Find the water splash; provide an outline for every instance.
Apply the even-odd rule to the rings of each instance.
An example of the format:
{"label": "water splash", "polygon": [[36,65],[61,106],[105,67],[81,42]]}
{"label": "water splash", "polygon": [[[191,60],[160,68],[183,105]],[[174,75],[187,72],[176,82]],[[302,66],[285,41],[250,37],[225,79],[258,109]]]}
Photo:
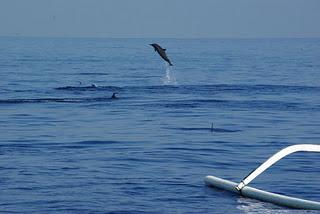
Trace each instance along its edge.
{"label": "water splash", "polygon": [[314,212],[309,211],[298,210],[294,210],[287,208],[281,207],[277,207],[279,206],[268,203],[259,201],[254,199],[244,198],[240,198],[236,201],[238,202],[237,208],[241,211],[246,214],[258,214],[262,213],[267,214],[287,214],[291,213],[296,214],[310,214]]}
{"label": "water splash", "polygon": [[170,66],[166,61],[165,63],[166,73],[164,78],[163,79],[163,84],[168,85],[176,85],[177,83],[172,67],[173,66]]}

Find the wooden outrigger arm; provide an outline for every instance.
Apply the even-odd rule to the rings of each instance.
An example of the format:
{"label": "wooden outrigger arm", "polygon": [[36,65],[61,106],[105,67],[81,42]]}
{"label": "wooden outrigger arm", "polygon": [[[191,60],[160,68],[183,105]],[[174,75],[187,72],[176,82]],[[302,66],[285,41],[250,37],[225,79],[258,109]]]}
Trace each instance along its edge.
{"label": "wooden outrigger arm", "polygon": [[278,161],[288,155],[297,152],[320,152],[320,145],[310,144],[298,144],[296,145],[290,146],[283,149],[278,152],[272,156],[266,161],[253,171],[246,176],[236,187],[237,190],[241,191],[241,189],[247,185],[254,179],[259,175]]}

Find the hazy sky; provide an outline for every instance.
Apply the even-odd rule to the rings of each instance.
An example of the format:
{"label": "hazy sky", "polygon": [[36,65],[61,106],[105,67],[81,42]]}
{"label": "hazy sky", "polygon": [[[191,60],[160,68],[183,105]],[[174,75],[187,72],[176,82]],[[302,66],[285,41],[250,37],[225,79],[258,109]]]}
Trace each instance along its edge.
{"label": "hazy sky", "polygon": [[320,0],[0,0],[0,36],[19,36],[100,37],[173,37],[177,38],[194,37],[216,37],[220,38],[231,37],[320,37]]}

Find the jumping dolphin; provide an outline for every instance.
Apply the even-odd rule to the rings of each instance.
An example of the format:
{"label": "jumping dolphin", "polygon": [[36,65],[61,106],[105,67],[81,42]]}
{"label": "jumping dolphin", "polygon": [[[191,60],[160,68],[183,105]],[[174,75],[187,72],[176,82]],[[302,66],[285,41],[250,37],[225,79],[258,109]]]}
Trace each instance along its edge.
{"label": "jumping dolphin", "polygon": [[149,45],[153,46],[155,51],[158,52],[158,53],[161,57],[162,58],[169,63],[170,66],[174,66],[173,65],[167,56],[165,51],[167,50],[165,49],[164,49],[159,45],[155,43]]}

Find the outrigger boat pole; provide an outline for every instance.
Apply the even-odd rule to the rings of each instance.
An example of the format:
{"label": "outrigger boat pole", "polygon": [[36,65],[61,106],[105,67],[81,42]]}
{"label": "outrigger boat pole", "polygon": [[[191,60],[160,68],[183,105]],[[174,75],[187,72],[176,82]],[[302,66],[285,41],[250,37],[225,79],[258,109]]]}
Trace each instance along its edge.
{"label": "outrigger boat pole", "polygon": [[205,182],[207,185],[234,192],[244,196],[276,204],[293,208],[304,209],[315,209],[320,210],[320,202],[301,199],[282,195],[264,191],[247,186],[250,182],[278,161],[288,155],[297,152],[320,152],[320,145],[308,144],[299,144],[284,148],[272,156],[266,161],[257,168],[247,175],[241,182],[237,184],[233,182],[212,176],[208,176],[205,178]]}

